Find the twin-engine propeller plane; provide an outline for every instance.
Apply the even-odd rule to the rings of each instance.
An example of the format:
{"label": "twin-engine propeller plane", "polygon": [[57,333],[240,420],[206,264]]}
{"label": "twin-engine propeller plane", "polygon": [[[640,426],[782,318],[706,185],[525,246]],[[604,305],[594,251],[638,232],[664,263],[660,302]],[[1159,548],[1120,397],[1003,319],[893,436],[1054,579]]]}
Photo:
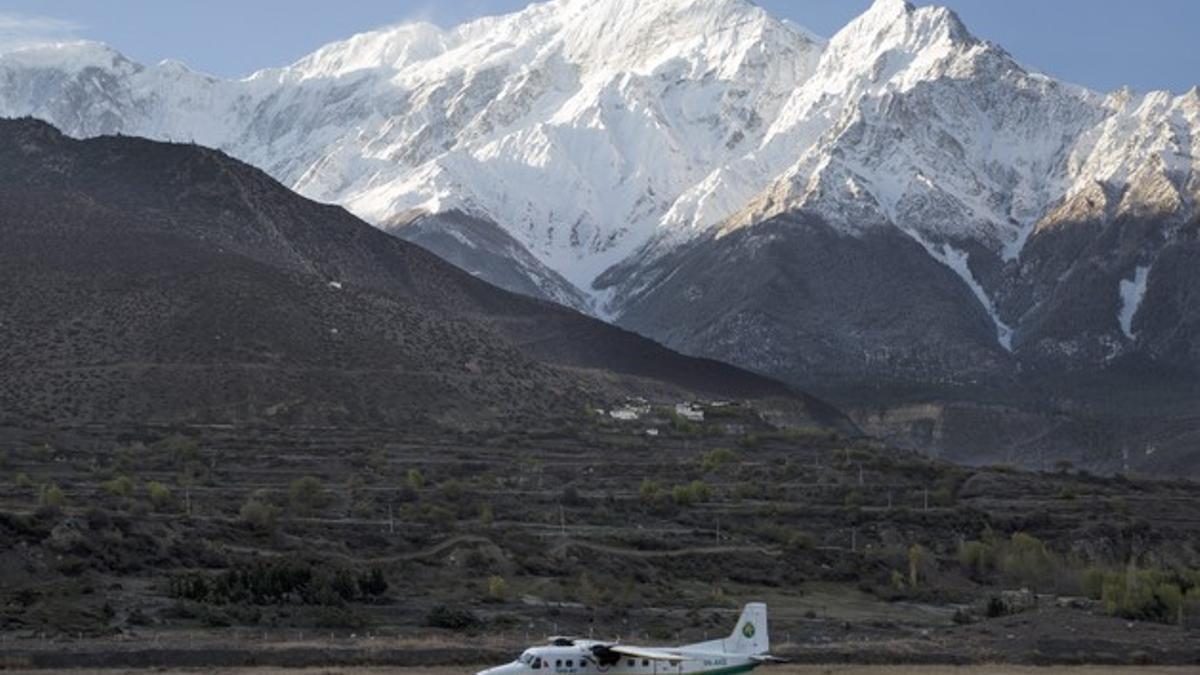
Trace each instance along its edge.
{"label": "twin-engine propeller plane", "polygon": [[770,656],[766,604],[753,603],[746,605],[732,634],[726,638],[671,648],[631,646],[619,643],[560,637],[551,638],[548,645],[527,649],[515,662],[483,671],[477,675],[536,675],[564,673],[580,674],[594,673],[658,675],[663,674],[691,674],[720,675],[749,672],[760,665],[781,660]]}

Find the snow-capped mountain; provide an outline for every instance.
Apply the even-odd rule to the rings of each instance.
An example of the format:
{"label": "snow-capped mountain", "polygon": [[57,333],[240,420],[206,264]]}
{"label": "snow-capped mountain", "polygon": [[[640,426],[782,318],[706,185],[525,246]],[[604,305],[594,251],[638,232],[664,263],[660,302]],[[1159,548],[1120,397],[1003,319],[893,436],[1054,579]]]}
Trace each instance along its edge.
{"label": "snow-capped mountain", "polygon": [[651,238],[674,199],[719,164],[754,148],[790,93],[812,73],[824,42],[741,0],[556,0],[507,16],[481,19],[448,31],[428,24],[405,25],[361,35],[324,48],[289,67],[259,72],[242,81],[221,81],[189,71],[176,62],[144,68],[97,44],[57,45],[5,55],[0,61],[0,113],[37,115],[78,136],[117,132],[195,142],[220,148],[265,169],[306,196],[343,205],[381,226],[413,214],[458,211],[495,222],[545,265],[587,293],[592,279]]}
{"label": "snow-capped mountain", "polygon": [[[812,376],[819,353],[824,374],[885,372],[936,380],[979,369],[1009,371],[1022,355],[1089,366],[1135,352],[1200,356],[1198,344],[1161,303],[1187,301],[1163,291],[1170,253],[1196,236],[1198,92],[1100,95],[1030,71],[998,46],[976,39],[950,10],[882,0],[827,41],[744,0],[551,0],[510,15],[480,19],[452,29],[413,23],[366,33],[323,48],[292,65],[230,81],[199,74],[174,61],[145,67],[95,43],[48,45],[0,54],[0,114],[40,116],[75,136],[121,133],[213,145],[262,168],[308,197],[341,204],[379,226],[417,241],[496,284],[584,308],[688,350],[799,379]],[[770,305],[805,285],[853,288],[838,316],[855,313],[857,294],[885,295],[911,311],[884,331],[869,313],[845,324],[823,314],[779,316]],[[757,299],[740,292],[765,271],[760,255],[808,255],[817,243],[862,265],[860,276],[818,264],[774,269]],[[866,275],[887,268],[898,280]],[[1167,334],[1151,333],[1152,317]]]}

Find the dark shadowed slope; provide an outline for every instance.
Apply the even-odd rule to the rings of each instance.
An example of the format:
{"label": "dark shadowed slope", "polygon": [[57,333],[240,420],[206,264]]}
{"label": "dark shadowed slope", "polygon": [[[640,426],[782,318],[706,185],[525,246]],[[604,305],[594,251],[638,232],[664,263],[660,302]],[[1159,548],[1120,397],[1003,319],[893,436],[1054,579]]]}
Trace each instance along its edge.
{"label": "dark shadowed slope", "polygon": [[[425,251],[366,225],[340,208],[316,204],[290,192],[263,173],[213,150],[116,137],[76,142],[39,121],[0,121],[0,402],[6,418],[44,422],[263,421],[284,423],[397,425],[429,420],[450,425],[560,418],[578,414],[589,401],[615,397],[648,378],[709,395],[755,397],[791,395],[782,385],[723,364],[683,357],[642,338],[551,303],[533,300],[489,286]],[[818,402],[800,399],[821,415],[838,416]]]}

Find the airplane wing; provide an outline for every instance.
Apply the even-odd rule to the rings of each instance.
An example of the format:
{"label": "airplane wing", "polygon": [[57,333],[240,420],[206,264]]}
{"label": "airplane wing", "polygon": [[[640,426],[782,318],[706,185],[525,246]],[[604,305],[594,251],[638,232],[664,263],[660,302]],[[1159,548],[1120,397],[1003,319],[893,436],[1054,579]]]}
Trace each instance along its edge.
{"label": "airplane wing", "polygon": [[665,661],[673,663],[677,663],[687,660],[687,658],[678,654],[673,653],[660,650],[643,648],[639,647],[622,645],[614,645],[607,647],[608,651],[630,657],[641,658],[659,661]]}

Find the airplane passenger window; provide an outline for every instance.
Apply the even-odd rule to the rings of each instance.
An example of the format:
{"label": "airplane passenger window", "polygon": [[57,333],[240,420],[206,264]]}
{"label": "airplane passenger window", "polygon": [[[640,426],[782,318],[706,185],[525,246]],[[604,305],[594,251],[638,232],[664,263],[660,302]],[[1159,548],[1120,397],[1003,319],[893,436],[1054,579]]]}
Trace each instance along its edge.
{"label": "airplane passenger window", "polygon": [[559,659],[555,661],[555,667],[562,667],[562,661],[563,660]]}
{"label": "airplane passenger window", "polygon": [[572,668],[573,666],[573,660],[569,659],[566,662],[566,667],[568,668]]}
{"label": "airplane passenger window", "polygon": [[642,666],[644,667],[648,667],[649,665],[649,659],[643,659],[642,662]]}
{"label": "airplane passenger window", "polygon": [[627,663],[628,667],[634,667],[636,663],[635,659],[628,659]]}

